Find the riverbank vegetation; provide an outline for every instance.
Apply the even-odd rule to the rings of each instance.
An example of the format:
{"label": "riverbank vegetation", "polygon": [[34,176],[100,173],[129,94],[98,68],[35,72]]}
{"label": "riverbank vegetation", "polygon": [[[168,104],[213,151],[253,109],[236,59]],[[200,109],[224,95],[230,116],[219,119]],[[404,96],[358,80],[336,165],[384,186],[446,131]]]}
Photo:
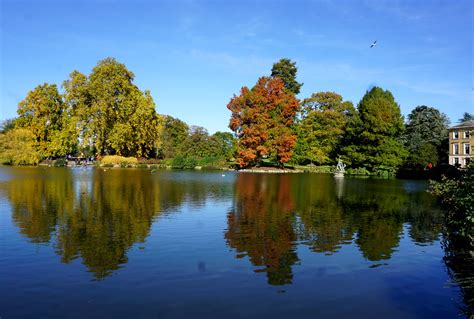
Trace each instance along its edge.
{"label": "riverbank vegetation", "polygon": [[[393,176],[397,171],[412,174],[425,171],[427,166],[447,162],[448,118],[432,106],[416,106],[405,122],[395,98],[390,91],[379,87],[371,87],[356,106],[336,92],[316,92],[301,100],[296,97],[304,83],[297,82],[297,64],[289,59],[281,59],[273,65],[270,75],[259,78],[253,87],[242,87],[240,94],[233,96],[227,106],[231,113],[229,127],[234,132],[218,132],[211,134],[203,127],[190,125],[176,118],[158,113],[150,91],[139,89],[134,82],[134,74],[122,64],[111,57],[98,62],[88,75],[74,70],[59,89],[56,84],[45,83],[33,89],[18,106],[18,117],[4,122],[0,134],[0,159],[2,163],[14,165],[35,165],[44,160],[69,157],[103,159],[107,156],[133,157],[137,160],[124,166],[154,164],[174,168],[211,167],[227,167],[246,168],[272,165],[278,168],[299,167],[307,171],[324,171],[342,158],[350,174]],[[106,159],[104,165],[125,165],[108,163]]]}

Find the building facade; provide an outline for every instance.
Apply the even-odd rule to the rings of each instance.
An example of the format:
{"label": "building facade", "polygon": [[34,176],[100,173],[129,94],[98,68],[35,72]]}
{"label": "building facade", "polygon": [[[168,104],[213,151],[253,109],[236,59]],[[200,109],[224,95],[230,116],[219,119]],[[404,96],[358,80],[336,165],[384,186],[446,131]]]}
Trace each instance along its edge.
{"label": "building facade", "polygon": [[474,145],[474,122],[472,119],[471,121],[467,121],[454,126],[449,129],[449,164],[464,167],[474,160],[473,152],[472,148]]}

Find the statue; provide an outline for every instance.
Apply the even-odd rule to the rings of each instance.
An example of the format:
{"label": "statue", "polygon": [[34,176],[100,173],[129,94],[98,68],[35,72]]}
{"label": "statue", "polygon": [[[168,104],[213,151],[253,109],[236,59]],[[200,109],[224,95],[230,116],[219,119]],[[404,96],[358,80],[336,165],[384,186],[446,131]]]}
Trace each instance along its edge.
{"label": "statue", "polygon": [[338,162],[336,168],[334,172],[334,176],[337,177],[344,177],[345,169],[346,165],[342,163],[342,161],[339,157]]}

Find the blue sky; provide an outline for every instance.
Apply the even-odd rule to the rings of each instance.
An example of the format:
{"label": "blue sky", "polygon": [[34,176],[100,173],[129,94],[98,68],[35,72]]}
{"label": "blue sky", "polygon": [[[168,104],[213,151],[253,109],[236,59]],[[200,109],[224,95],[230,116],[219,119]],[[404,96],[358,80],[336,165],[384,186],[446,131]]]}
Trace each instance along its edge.
{"label": "blue sky", "polygon": [[[356,104],[371,86],[376,85],[392,91],[405,116],[417,105],[433,106],[446,113],[454,124],[464,111],[474,112],[473,69],[473,0],[400,1],[394,0],[300,1],[179,1],[48,1],[0,0],[1,19],[0,82],[0,120],[15,116],[18,103],[36,86],[45,82],[60,85],[74,68],[88,74],[98,60],[111,56],[124,63],[135,75],[135,82],[141,90],[150,89],[158,112],[180,118],[191,125],[200,125],[212,132],[227,130],[230,113],[225,106],[234,94],[238,94],[241,87],[254,85],[260,76],[269,75],[273,63],[284,56],[297,62],[299,81],[304,83],[299,98],[305,98],[318,91],[334,91]],[[379,44],[374,48],[368,48],[375,39]]]}

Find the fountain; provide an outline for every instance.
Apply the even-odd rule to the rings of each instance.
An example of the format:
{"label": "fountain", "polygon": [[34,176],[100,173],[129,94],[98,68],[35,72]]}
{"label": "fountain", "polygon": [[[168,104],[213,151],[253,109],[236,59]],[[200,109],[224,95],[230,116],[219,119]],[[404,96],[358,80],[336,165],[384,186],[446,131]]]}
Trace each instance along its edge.
{"label": "fountain", "polygon": [[334,176],[337,177],[344,177],[345,169],[345,167],[346,165],[342,163],[342,161],[339,157],[338,162],[336,168],[334,172]]}

